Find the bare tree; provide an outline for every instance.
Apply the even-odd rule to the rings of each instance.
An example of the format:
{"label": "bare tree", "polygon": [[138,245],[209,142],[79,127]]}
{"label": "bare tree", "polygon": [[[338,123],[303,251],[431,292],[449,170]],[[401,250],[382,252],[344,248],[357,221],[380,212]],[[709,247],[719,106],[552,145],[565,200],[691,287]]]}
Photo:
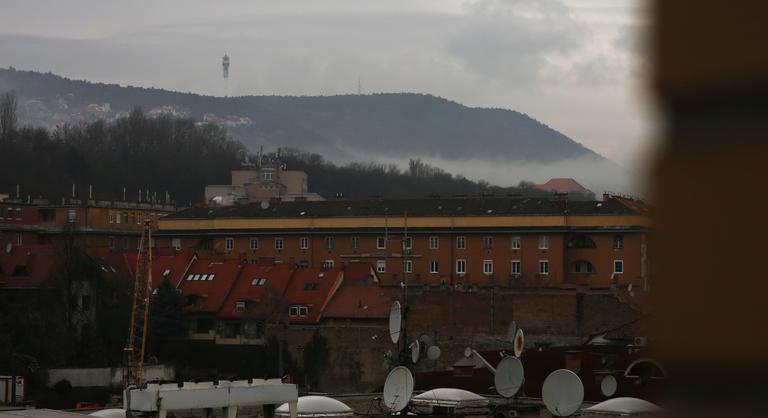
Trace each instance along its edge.
{"label": "bare tree", "polygon": [[8,142],[10,139],[11,132],[15,131],[17,123],[17,96],[15,91],[11,90],[0,95],[0,141],[4,142]]}

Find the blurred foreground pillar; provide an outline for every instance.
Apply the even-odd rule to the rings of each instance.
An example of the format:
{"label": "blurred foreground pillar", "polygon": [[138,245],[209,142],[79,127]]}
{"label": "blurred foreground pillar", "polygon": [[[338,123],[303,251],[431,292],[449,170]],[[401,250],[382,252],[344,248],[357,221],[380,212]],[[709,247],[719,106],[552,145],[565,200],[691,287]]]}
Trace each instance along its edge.
{"label": "blurred foreground pillar", "polygon": [[655,0],[653,12],[654,88],[665,119],[663,146],[655,165],[655,203],[659,209],[653,269],[654,294],[658,295],[659,354],[673,375],[673,394],[681,401],[677,416],[768,416],[768,140],[768,2],[763,0],[717,1],[685,0]]}

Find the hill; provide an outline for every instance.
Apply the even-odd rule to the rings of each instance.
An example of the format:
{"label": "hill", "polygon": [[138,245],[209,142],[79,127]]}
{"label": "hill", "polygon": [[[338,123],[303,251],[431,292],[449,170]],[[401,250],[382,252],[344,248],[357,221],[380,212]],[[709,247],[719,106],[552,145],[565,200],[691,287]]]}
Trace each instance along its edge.
{"label": "hill", "polygon": [[146,88],[95,83],[72,80],[48,73],[0,69],[0,91],[15,90],[20,98],[20,120],[25,123],[52,128],[68,121],[108,119],[124,116],[135,106],[141,106],[149,116],[168,114],[216,123],[227,127],[228,132],[250,149],[292,147],[324,155],[328,160],[340,163],[363,159],[400,163],[419,156],[427,161],[435,160],[460,163],[454,171],[474,171],[479,161],[488,160],[497,166],[499,175],[492,179],[497,183],[516,184],[522,180],[545,180],[549,177],[577,177],[589,186],[598,190],[610,187],[622,171],[619,167],[568,137],[524,114],[510,110],[467,107],[445,99],[428,95],[407,93],[309,97],[251,96],[224,98]]}

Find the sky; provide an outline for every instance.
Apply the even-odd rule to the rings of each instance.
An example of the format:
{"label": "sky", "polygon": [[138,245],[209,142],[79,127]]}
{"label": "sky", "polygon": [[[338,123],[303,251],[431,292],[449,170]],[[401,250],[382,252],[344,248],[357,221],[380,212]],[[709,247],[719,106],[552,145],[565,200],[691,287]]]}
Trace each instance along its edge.
{"label": "sky", "polygon": [[[215,95],[323,95],[356,93],[359,79],[363,92],[415,92],[432,94],[470,106],[508,108],[528,114],[632,171],[640,170],[644,158],[653,147],[654,117],[651,100],[644,92],[647,81],[647,63],[643,40],[647,23],[644,0],[241,0],[217,1],[185,0],[116,2],[81,0],[0,0],[0,66],[56,73],[70,78]],[[231,57],[229,85],[221,78],[221,57],[226,51]]]}

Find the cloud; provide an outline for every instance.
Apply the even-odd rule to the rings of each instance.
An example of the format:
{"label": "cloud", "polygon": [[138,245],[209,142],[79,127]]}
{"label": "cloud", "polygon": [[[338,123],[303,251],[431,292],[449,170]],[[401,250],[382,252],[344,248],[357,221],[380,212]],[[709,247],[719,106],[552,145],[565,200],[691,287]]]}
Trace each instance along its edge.
{"label": "cloud", "polygon": [[591,34],[587,26],[573,18],[567,5],[557,0],[480,0],[466,4],[466,16],[457,32],[448,38],[445,47],[446,52],[457,59],[466,69],[485,76],[503,80],[519,87],[530,86],[543,81],[568,81],[567,73],[573,70],[572,59],[590,39]]}

